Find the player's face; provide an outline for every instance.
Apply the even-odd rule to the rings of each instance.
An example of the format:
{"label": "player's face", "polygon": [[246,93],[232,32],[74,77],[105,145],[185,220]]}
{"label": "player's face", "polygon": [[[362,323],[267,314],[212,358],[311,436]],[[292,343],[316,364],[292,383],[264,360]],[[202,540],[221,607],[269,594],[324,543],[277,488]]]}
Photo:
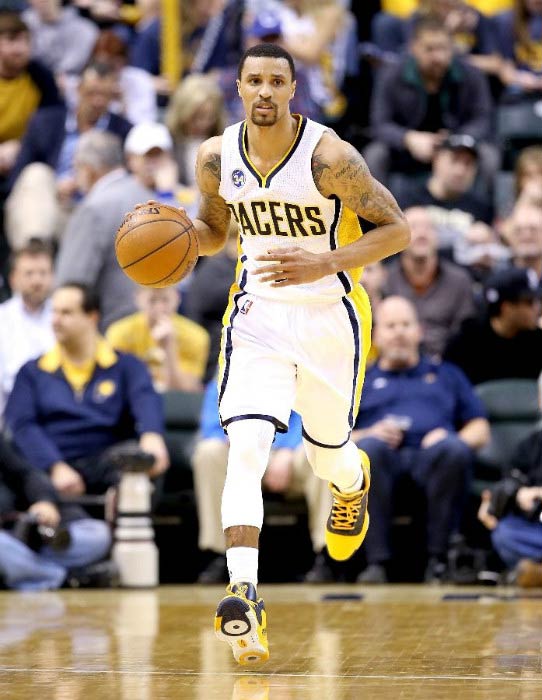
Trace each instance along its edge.
{"label": "player's face", "polygon": [[68,345],[74,342],[80,342],[81,338],[88,337],[89,332],[96,329],[96,315],[87,313],[83,310],[82,305],[83,299],[81,289],[69,288],[61,288],[55,291],[52,297],[52,324],[54,333],[59,343]]}
{"label": "player's face", "polygon": [[10,283],[14,291],[21,295],[26,305],[31,308],[39,308],[47,298],[51,292],[53,281],[53,273],[52,262],[49,256],[45,255],[25,255],[19,257],[11,274],[10,279]]}
{"label": "player's face", "polygon": [[251,56],[246,59],[242,70],[241,79],[237,81],[239,94],[242,100],[247,117],[257,126],[272,126],[283,117],[289,113],[289,102],[293,98],[295,90],[295,81],[293,81],[288,61],[284,58],[258,57]]}

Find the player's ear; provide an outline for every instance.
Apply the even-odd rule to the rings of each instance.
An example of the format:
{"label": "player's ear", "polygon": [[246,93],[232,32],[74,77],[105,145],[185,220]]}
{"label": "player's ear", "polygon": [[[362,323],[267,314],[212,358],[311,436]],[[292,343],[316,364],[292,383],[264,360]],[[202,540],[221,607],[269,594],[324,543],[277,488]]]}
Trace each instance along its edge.
{"label": "player's ear", "polygon": [[290,100],[291,98],[292,100],[295,95],[296,86],[297,84],[295,80],[292,83]]}
{"label": "player's ear", "polygon": [[236,82],[238,94],[240,97],[240,80],[238,79],[236,79]]}

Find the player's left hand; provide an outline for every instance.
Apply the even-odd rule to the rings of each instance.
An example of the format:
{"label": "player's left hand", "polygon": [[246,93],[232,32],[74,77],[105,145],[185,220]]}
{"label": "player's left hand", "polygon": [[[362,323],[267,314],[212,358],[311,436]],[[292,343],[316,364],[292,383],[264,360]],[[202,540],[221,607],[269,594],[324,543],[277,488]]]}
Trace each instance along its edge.
{"label": "player's left hand", "polygon": [[276,248],[269,250],[267,254],[256,256],[257,261],[271,263],[256,269],[253,273],[259,277],[261,282],[268,282],[274,287],[282,287],[307,283],[315,281],[334,272],[329,256],[324,253],[315,254],[297,246],[285,248]]}

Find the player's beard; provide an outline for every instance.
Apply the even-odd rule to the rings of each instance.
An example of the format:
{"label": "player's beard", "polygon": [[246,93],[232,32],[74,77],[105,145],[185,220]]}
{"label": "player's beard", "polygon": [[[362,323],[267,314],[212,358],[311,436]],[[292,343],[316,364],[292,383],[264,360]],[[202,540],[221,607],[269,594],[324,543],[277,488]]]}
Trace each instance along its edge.
{"label": "player's beard", "polygon": [[251,118],[252,123],[258,126],[262,126],[262,127],[274,125],[277,121],[277,110],[275,104],[269,103],[272,109],[265,113],[261,113],[256,111],[258,106],[261,106],[262,102],[254,105],[252,109]]}

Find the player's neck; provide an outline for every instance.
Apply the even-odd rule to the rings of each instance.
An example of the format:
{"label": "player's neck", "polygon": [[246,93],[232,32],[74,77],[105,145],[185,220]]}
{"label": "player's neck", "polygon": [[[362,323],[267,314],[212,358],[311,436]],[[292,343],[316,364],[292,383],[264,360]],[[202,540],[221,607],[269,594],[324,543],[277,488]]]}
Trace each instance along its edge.
{"label": "player's neck", "polygon": [[263,127],[256,125],[248,119],[247,124],[248,154],[252,161],[256,161],[264,165],[269,169],[285,155],[295,138],[298,126],[298,120],[289,113],[272,125]]}

